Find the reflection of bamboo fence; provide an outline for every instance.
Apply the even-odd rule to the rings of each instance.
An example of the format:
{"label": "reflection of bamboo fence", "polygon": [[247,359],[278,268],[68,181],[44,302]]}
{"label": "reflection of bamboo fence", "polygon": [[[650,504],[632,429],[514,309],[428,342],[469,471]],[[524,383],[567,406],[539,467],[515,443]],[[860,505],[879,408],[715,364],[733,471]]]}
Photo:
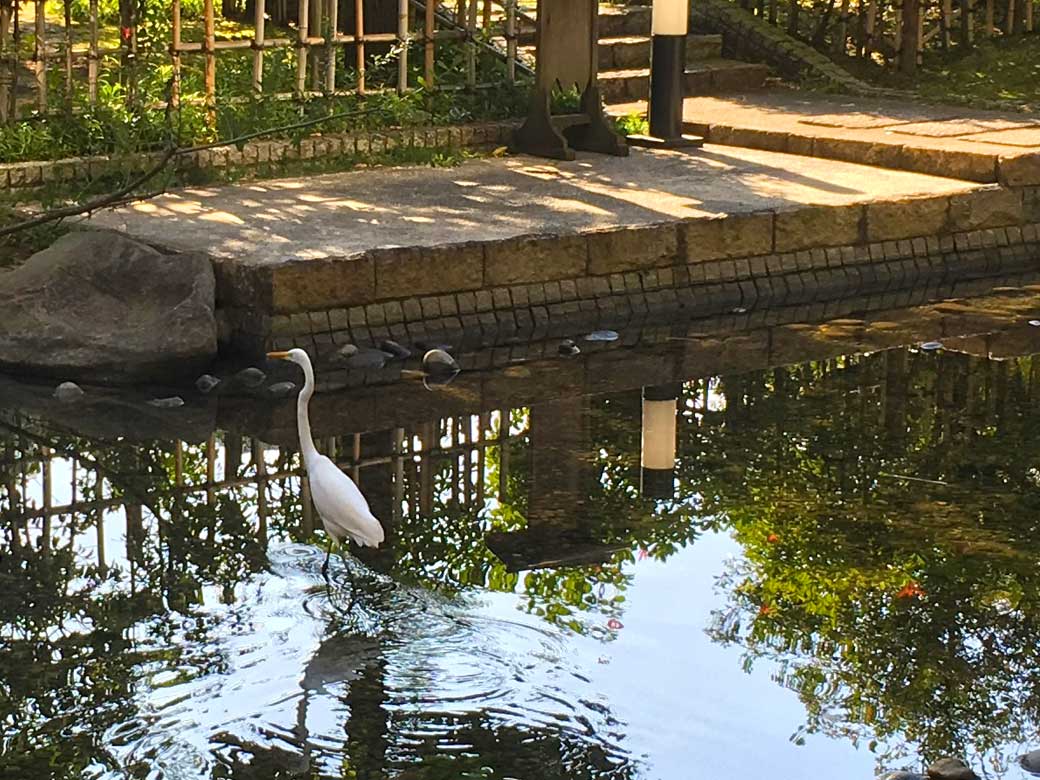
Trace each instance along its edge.
{"label": "reflection of bamboo fence", "polygon": [[[285,450],[274,467],[264,458],[264,446],[254,437],[245,448],[241,435],[227,433],[220,448],[214,436],[194,451],[180,440],[172,443],[170,485],[150,486],[142,496],[113,483],[113,476],[102,473],[91,456],[83,460],[94,472],[90,498],[82,498],[81,481],[85,470],[72,458],[67,502],[55,501],[54,463],[68,456],[47,447],[36,447],[31,456],[22,451],[16,459],[6,459],[6,465],[17,463],[17,469],[5,468],[6,508],[0,502],[0,516],[8,519],[14,547],[39,537],[41,550],[50,546],[52,519],[69,519],[73,528],[94,528],[99,566],[107,565],[104,538],[105,514],[121,509],[126,513],[129,537],[132,517],[141,512],[142,502],[157,494],[174,501],[197,495],[212,505],[220,492],[243,488],[255,488],[257,533],[267,540],[271,513],[269,487],[299,479],[302,510],[298,531],[306,537],[316,528],[304,469],[292,463]],[[431,515],[436,505],[455,506],[477,511],[491,493],[503,499],[508,470],[509,410],[447,418],[417,426],[415,430],[391,429],[389,450],[365,453],[365,435],[353,434],[319,441],[317,445],[364,489],[380,470],[392,483],[392,516],[383,519],[395,524],[405,506],[411,514]],[[499,448],[499,485],[487,486],[487,448]],[[204,471],[203,478],[194,483],[186,475],[186,462],[186,456],[200,457]],[[29,532],[31,521],[42,521],[38,531]]]}
{"label": "reflection of bamboo fence", "polygon": [[[363,0],[354,0],[354,33],[341,32],[338,0],[298,0],[299,17],[295,37],[267,37],[268,0],[255,0],[254,31],[250,38],[217,40],[215,0],[204,0],[202,40],[184,41],[181,0],[172,0],[169,54],[173,72],[171,99],[175,103],[180,99],[184,56],[203,57],[204,103],[212,110],[217,100],[217,74],[219,55],[225,52],[252,50],[252,93],[284,98],[292,96],[264,92],[264,62],[267,52],[292,49],[296,50],[295,98],[344,93],[337,84],[337,47],[351,45],[356,50],[353,92],[362,95],[369,91],[365,78],[369,61],[365,48],[374,45],[390,45],[397,60],[396,90],[401,94],[416,86],[409,81],[409,46],[417,42],[423,50],[423,87],[439,88],[436,72],[438,44],[450,41],[465,43],[465,89],[479,89],[476,64],[478,46],[490,47],[490,39],[502,40],[505,49],[491,48],[506,61],[509,81],[514,81],[517,68],[517,20],[532,20],[518,11],[517,0],[459,0],[455,8],[440,7],[437,0],[397,0],[396,30],[375,32],[367,30]],[[35,46],[30,64],[34,77],[35,108],[44,113],[49,107],[47,72],[52,62],[62,61],[68,106],[77,81],[68,0],[62,37],[64,52],[53,50],[47,35],[46,0],[36,0],[34,26]],[[137,19],[132,17],[121,24],[119,48],[102,50],[99,45],[98,0],[89,0],[86,76],[88,103],[97,102],[100,62],[104,57],[119,55],[129,100],[135,95],[137,50]],[[19,4],[14,0],[0,0],[0,122],[12,121],[19,113],[17,77],[21,65]],[[247,94],[226,97],[243,100]],[[271,0],[276,8],[281,0]],[[502,9],[494,14],[493,5]]]}

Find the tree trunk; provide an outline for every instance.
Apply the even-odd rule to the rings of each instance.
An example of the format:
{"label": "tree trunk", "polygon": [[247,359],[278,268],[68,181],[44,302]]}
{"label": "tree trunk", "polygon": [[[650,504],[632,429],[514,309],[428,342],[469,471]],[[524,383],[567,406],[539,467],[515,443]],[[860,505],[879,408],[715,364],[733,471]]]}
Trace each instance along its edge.
{"label": "tree trunk", "polygon": [[904,75],[916,75],[919,44],[920,18],[920,0],[902,0],[902,27],[900,37],[900,70]]}

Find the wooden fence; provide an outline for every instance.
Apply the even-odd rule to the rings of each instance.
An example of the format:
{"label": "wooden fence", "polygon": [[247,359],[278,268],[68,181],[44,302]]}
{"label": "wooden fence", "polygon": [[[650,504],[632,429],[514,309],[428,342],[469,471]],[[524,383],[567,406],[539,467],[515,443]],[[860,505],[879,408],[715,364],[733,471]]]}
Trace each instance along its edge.
{"label": "wooden fence", "polygon": [[954,47],[971,48],[979,41],[998,37],[1035,32],[1035,0],[851,0],[833,0],[819,12],[804,6],[800,0],[738,0],[740,6],[776,26],[784,26],[788,33],[820,45],[828,38],[835,54],[842,56],[853,54],[861,58],[870,58],[879,53],[897,65],[907,52],[917,52],[912,64],[919,64],[926,48],[950,49]]}
{"label": "wooden fence", "polygon": [[[204,83],[203,100],[211,109],[219,100],[251,97],[244,95],[217,95],[217,72],[222,53],[252,51],[252,94],[284,98],[371,92],[366,80],[370,46],[389,47],[397,65],[395,89],[401,94],[417,86],[410,78],[409,56],[414,46],[422,50],[422,85],[428,89],[477,89],[487,84],[478,83],[477,57],[481,47],[505,61],[509,83],[516,80],[518,68],[518,22],[532,23],[530,17],[519,9],[519,0],[384,0],[396,4],[396,30],[373,31],[366,25],[364,0],[345,0],[352,8],[353,32],[344,32],[339,6],[344,0],[298,0],[295,17],[287,28],[296,35],[268,38],[269,0],[255,0],[251,37],[218,38],[215,0],[204,0],[201,40],[185,40],[181,0],[171,0],[170,33],[166,49],[173,74],[170,97],[175,106],[181,99],[181,79],[187,57],[199,57],[203,60]],[[75,50],[69,0],[64,0],[64,23],[60,43],[48,31],[47,0],[35,0],[33,27],[34,46],[31,59],[25,62],[21,45],[25,26],[19,0],[0,0],[0,123],[14,120],[31,108],[43,114],[53,108],[48,73],[53,66],[63,69],[64,109],[71,109],[73,91],[85,75],[87,101],[91,106],[97,102],[101,61],[107,57],[117,58],[129,101],[136,100],[134,68],[140,57],[138,21],[132,16],[121,21],[119,47],[105,49],[100,45],[99,0],[89,0],[86,52]],[[295,88],[291,94],[278,94],[264,89],[264,57],[279,50],[295,52]],[[436,69],[439,48],[450,41],[463,45],[465,52],[461,85],[438,84]],[[353,88],[346,90],[337,86],[337,54],[344,47],[354,48]],[[25,100],[19,82],[20,70],[33,73],[32,101]],[[271,5],[285,11],[286,0],[270,0]]]}
{"label": "wooden fence", "polygon": [[[168,484],[151,484],[138,491],[132,488],[136,477],[108,473],[99,454],[88,450],[74,455],[55,450],[45,439],[23,429],[0,452],[0,540],[7,536],[13,546],[31,545],[45,551],[51,543],[54,520],[75,529],[94,529],[86,541],[97,548],[98,566],[113,562],[105,549],[105,516],[115,510],[137,517],[147,500],[201,496],[206,503],[213,503],[217,493],[247,488],[252,498],[236,494],[236,501],[252,505],[259,535],[267,540],[271,498],[301,505],[301,513],[294,531],[308,537],[321,524],[315,517],[306,476],[293,449],[278,449],[275,458],[261,441],[230,432],[196,446],[177,441],[166,444],[173,452]],[[391,516],[382,518],[393,526],[405,508],[431,518],[436,506],[454,505],[478,512],[491,495],[504,502],[510,467],[509,442],[526,434],[509,428],[512,410],[504,410],[442,418],[408,428],[395,428],[373,434],[377,440],[365,445],[367,435],[355,434],[324,438],[316,444],[366,492],[375,489],[370,480],[378,478],[392,486]],[[495,485],[490,483],[487,450],[493,447],[499,452]],[[55,483],[56,472],[68,479],[60,488]],[[201,468],[189,468],[188,463],[201,463]],[[5,425],[7,433],[19,428]]]}

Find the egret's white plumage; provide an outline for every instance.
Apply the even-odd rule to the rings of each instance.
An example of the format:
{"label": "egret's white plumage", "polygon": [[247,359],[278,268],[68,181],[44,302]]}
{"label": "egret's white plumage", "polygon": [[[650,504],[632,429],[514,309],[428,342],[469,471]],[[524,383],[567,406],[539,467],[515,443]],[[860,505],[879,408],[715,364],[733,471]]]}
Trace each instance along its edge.
{"label": "egret's white plumage", "polygon": [[366,500],[356,484],[327,457],[319,453],[314,444],[309,423],[308,406],[314,391],[314,373],[308,354],[299,348],[285,352],[269,353],[269,357],[287,360],[297,364],[304,370],[305,383],[297,399],[297,418],[301,449],[315,507],[330,538],[341,542],[348,538],[360,545],[376,547],[384,541],[384,531],[378,520],[372,513]]}

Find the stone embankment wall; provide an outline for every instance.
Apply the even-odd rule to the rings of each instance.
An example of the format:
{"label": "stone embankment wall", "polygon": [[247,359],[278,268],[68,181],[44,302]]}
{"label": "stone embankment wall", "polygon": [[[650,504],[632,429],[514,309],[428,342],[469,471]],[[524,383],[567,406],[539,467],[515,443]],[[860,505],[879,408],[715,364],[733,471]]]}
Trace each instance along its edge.
{"label": "stone embankment wall", "polygon": [[623,323],[633,316],[676,315],[704,317],[726,312],[818,302],[877,292],[893,292],[1040,268],[1040,188],[1009,189],[991,185],[963,194],[841,206],[815,206],[562,235],[536,236],[426,248],[382,248],[353,256],[258,267],[217,261],[218,302],[240,347],[255,351],[299,345],[323,349],[334,343],[376,344],[385,337],[408,341],[451,340],[465,333],[484,333],[487,343],[500,343],[521,334],[534,337],[576,325]]}

